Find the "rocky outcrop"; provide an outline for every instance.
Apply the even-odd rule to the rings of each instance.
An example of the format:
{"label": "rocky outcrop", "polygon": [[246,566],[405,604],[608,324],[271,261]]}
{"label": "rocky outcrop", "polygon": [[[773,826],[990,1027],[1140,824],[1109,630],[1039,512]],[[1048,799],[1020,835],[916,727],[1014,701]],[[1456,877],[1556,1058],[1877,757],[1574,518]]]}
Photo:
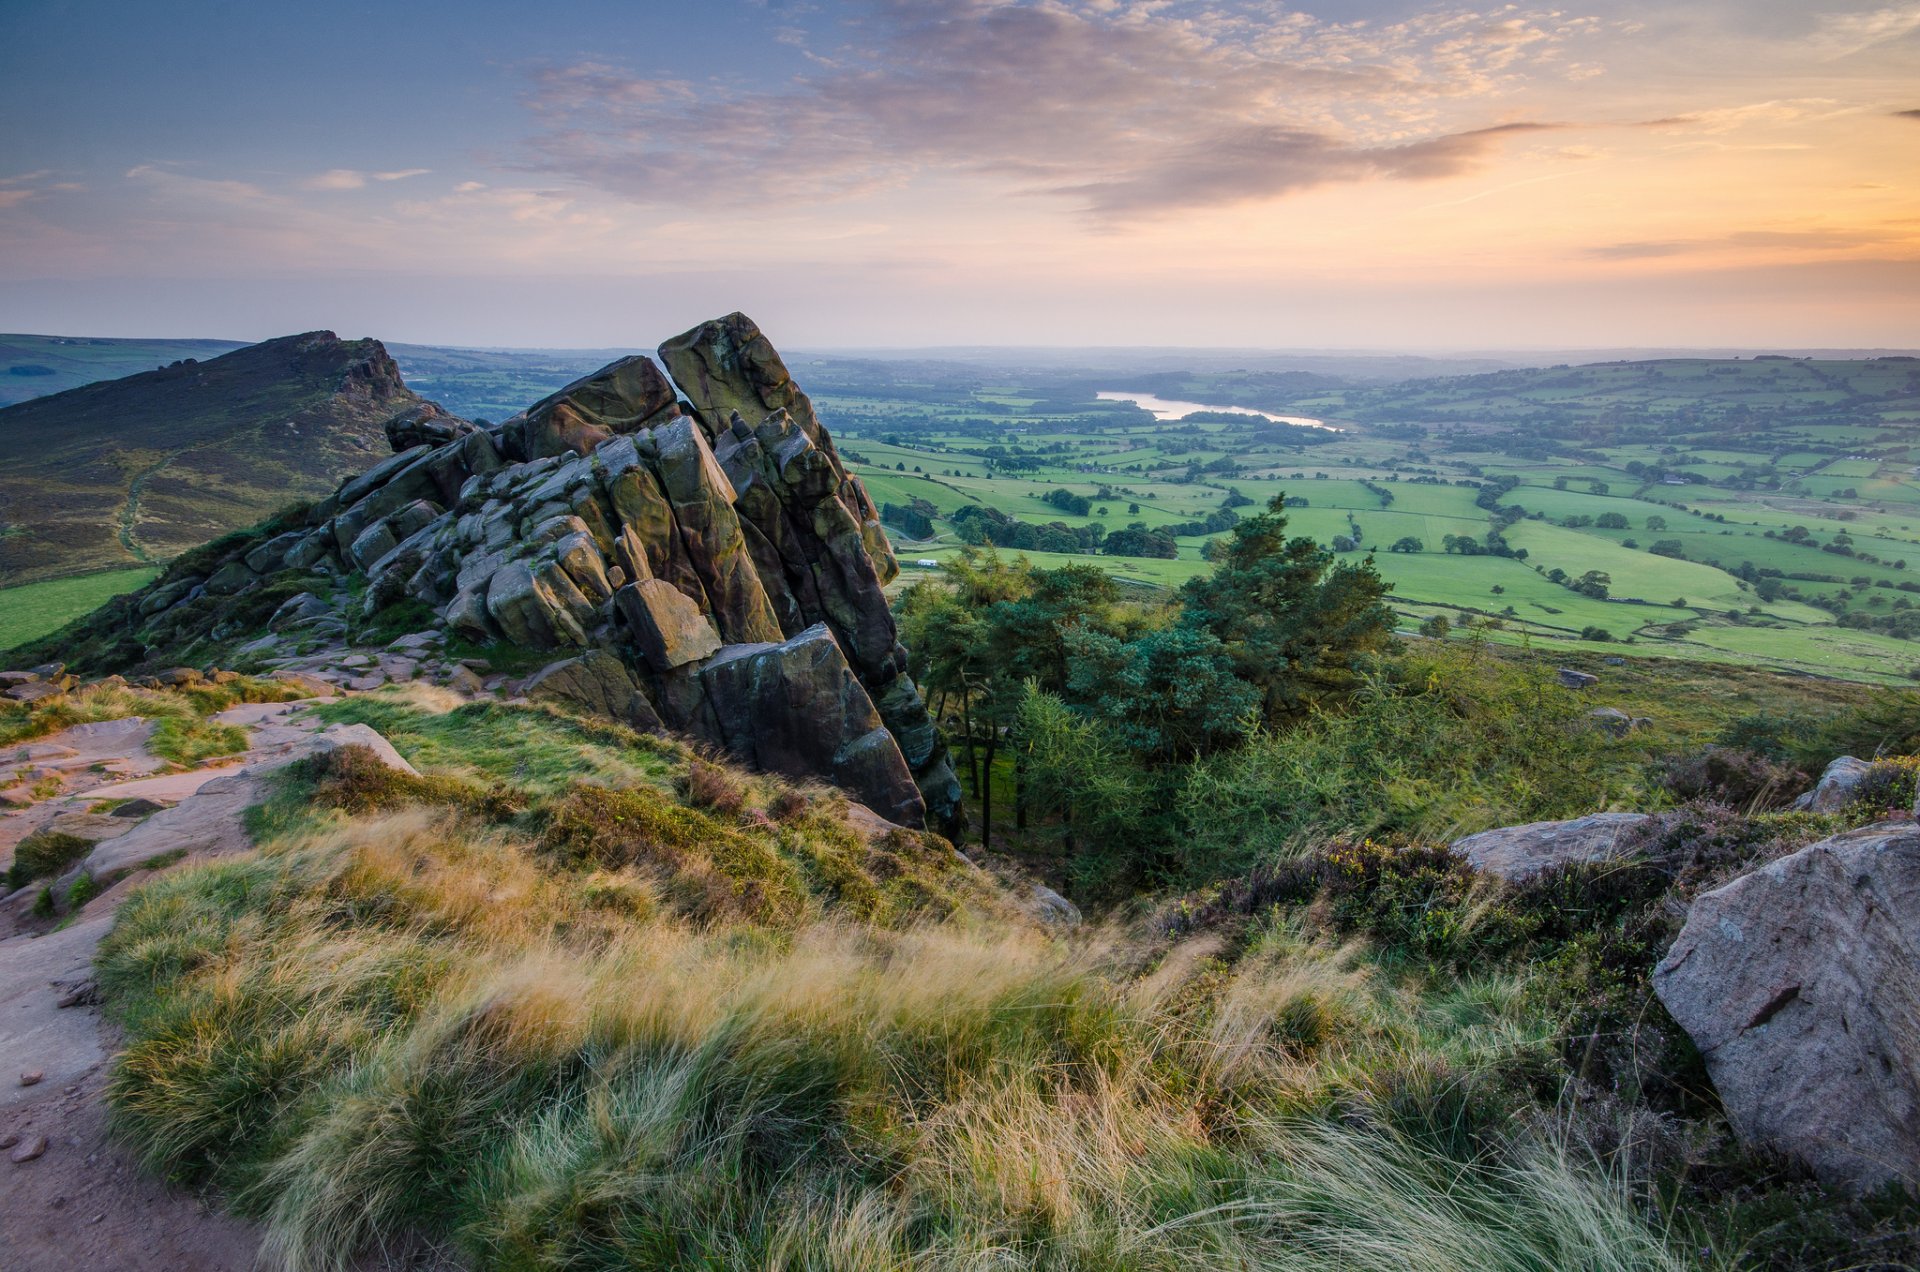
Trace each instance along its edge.
{"label": "rocky outcrop", "polygon": [[1649,815],[1636,813],[1602,813],[1571,820],[1538,822],[1490,830],[1459,839],[1452,844],[1453,850],[1465,856],[1474,868],[1504,879],[1519,879],[1559,866],[1608,860],[1624,855],[1630,844],[1629,832],[1651,820]]}
{"label": "rocky outcrop", "polygon": [[1912,825],[1882,823],[1813,844],[1696,899],[1679,938],[1654,974],[1654,989],[1698,1047],[1735,1130],[1748,1141],[1769,1146],[1805,1160],[1825,1182],[1867,1190],[1893,1180],[1920,1185],[1920,834]]}
{"label": "rocky outcrop", "polygon": [[[749,319],[734,313],[661,345],[659,365],[643,355],[620,359],[498,425],[480,426],[413,404],[387,423],[394,454],[341,484],[305,521],[156,589],[135,604],[147,620],[205,596],[242,596],[279,570],[360,572],[367,617],[404,602],[425,602],[458,634],[562,655],[524,688],[525,692],[648,727],[684,731],[772,770],[838,781],[890,819],[958,831],[961,795],[950,762],[907,667],[883,589],[899,570],[873,506],[775,350]],[[302,593],[281,602],[268,623],[276,631],[340,622],[317,597]]]}

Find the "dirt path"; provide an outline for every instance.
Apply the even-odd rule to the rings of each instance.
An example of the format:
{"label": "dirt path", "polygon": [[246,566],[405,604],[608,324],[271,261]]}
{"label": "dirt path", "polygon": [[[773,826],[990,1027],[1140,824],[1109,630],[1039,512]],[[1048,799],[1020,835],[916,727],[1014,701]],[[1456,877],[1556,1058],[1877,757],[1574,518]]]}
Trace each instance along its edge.
{"label": "dirt path", "polygon": [[[108,1134],[104,1091],[117,1041],[95,1002],[92,959],[120,903],[153,875],[152,864],[190,862],[249,848],[244,811],[266,793],[258,773],[317,745],[318,722],[298,719],[299,703],[235,707],[220,718],[250,727],[253,748],[221,768],[92,785],[7,814],[0,832],[0,856],[9,856],[22,828],[85,815],[69,811],[89,800],[138,796],[171,805],[96,843],[85,864],[98,878],[120,878],[65,926],[52,929],[31,914],[29,887],[0,906],[0,1157],[0,1270],[7,1272],[250,1272],[261,1248],[258,1229],[142,1170]],[[140,768],[149,729],[86,726],[45,740],[48,745]],[[392,749],[365,726],[334,727],[327,737]]]}

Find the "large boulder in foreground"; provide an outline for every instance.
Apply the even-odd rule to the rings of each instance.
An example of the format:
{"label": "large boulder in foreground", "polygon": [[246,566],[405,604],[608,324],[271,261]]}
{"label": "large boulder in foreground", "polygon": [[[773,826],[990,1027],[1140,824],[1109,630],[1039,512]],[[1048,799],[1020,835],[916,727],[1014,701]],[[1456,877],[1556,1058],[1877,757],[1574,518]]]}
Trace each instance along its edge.
{"label": "large boulder in foreground", "polygon": [[1652,977],[1656,994],[1698,1047],[1735,1130],[1744,1139],[1805,1160],[1825,1183],[1865,1191],[1895,1180],[1920,1186],[1920,830],[1908,823],[1882,823],[1816,843],[1697,898],[1679,937]]}
{"label": "large boulder in foreground", "polygon": [[1495,829],[1458,839],[1451,847],[1477,869],[1504,879],[1517,880],[1560,866],[1609,860],[1624,855],[1631,841],[1628,833],[1649,821],[1650,815],[1637,813],[1602,813],[1571,820],[1537,822]]}

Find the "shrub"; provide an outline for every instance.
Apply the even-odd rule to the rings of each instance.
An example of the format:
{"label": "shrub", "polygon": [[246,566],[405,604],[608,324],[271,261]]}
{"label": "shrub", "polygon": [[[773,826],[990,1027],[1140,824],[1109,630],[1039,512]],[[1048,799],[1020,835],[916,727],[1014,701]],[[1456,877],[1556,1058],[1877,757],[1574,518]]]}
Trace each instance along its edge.
{"label": "shrub", "polygon": [[747,794],[744,784],[738,776],[725,768],[695,758],[689,766],[682,782],[682,792],[690,804],[729,818],[737,818],[745,807]]}
{"label": "shrub", "polygon": [[1710,745],[1696,752],[1671,757],[1664,762],[1661,780],[1664,786],[1681,801],[1706,800],[1743,809],[1777,806],[1796,793],[1805,784],[1801,774],[1758,753],[1737,747]]}

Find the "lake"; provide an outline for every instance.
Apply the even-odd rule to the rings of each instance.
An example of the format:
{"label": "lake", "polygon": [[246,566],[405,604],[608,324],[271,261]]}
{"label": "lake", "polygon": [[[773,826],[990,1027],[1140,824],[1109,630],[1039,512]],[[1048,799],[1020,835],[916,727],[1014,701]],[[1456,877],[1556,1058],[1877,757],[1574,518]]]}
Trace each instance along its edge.
{"label": "lake", "polygon": [[1110,391],[1098,391],[1095,396],[1100,400],[1132,402],[1149,411],[1159,420],[1176,420],[1195,412],[1225,412],[1256,417],[1280,423],[1338,431],[1335,427],[1313,418],[1278,414],[1237,406],[1222,406],[1163,399],[1156,396],[1132,392]]}

